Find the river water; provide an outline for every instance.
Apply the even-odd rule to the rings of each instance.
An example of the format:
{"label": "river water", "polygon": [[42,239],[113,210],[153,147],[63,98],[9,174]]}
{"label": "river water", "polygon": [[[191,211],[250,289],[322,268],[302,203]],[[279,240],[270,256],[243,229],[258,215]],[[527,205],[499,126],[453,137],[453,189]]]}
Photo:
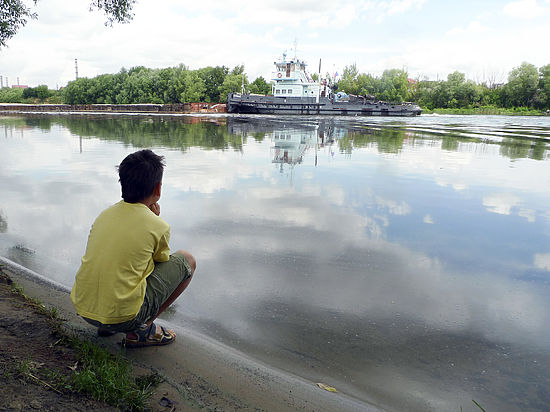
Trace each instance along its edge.
{"label": "river water", "polygon": [[160,215],[171,224],[171,247],[190,250],[198,260],[197,276],[166,316],[172,322],[190,326],[261,361],[315,382],[324,382],[353,397],[395,411],[480,411],[472,399],[488,411],[545,411],[550,409],[550,117],[424,116],[409,119],[264,117],[258,116],[194,116],[22,115],[0,117],[0,254],[70,287],[83,254],[90,225],[100,211],[121,198],[115,166],[129,153],[147,146],[167,158]]}

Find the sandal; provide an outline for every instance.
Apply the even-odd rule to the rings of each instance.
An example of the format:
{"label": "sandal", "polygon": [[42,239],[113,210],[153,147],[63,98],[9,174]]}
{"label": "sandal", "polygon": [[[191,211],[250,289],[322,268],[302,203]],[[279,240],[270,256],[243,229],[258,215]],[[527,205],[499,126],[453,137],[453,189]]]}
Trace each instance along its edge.
{"label": "sandal", "polygon": [[[154,322],[151,325],[142,329],[138,329],[131,332],[128,332],[122,342],[123,346],[132,348],[150,346],[160,346],[169,344],[174,341],[176,336],[175,332],[162,326],[157,326]],[[130,335],[135,335],[135,338],[128,336]]]}

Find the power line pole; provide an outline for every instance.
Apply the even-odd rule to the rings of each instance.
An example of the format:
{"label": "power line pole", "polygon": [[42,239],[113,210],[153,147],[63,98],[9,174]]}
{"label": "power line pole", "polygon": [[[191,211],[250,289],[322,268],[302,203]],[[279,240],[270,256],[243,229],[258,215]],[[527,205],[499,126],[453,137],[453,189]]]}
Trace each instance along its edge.
{"label": "power line pole", "polygon": [[75,77],[77,81],[78,79],[78,67],[77,60],[75,57]]}

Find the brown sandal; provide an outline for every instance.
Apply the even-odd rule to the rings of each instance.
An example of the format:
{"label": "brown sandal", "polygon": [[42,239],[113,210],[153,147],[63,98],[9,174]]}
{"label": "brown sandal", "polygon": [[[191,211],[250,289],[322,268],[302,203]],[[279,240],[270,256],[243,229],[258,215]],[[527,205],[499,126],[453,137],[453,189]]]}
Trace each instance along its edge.
{"label": "brown sandal", "polygon": [[[175,340],[176,336],[175,332],[162,326],[157,326],[154,322],[150,326],[130,332],[128,332],[122,342],[123,346],[132,348],[150,346],[161,346],[169,344]],[[130,335],[135,335],[135,338],[128,336]]]}

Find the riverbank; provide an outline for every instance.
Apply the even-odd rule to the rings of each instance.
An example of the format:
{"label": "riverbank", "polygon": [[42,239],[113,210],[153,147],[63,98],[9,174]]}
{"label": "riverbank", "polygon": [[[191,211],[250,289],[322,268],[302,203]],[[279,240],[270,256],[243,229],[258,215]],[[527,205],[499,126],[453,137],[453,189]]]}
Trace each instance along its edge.
{"label": "riverbank", "polygon": [[[9,103],[0,103],[0,113],[87,113],[128,113],[149,114],[153,113],[162,114],[183,114],[206,113],[226,113],[227,109],[226,104],[200,103],[164,104],[99,104],[79,105],[57,104],[31,104]],[[501,108],[490,106],[470,108],[440,108],[430,109],[422,108],[422,114],[459,115],[495,115],[530,116],[546,116],[550,115],[548,111],[531,109],[523,107],[513,108]]]}
{"label": "riverbank", "polygon": [[162,104],[80,104],[76,105],[60,104],[32,104],[10,103],[0,103],[0,113],[5,112],[13,113],[46,112],[50,113],[61,112],[65,113],[76,112],[122,113],[141,113],[145,114],[152,113],[176,114],[187,113],[222,113],[226,112],[226,104],[200,103]]}
{"label": "riverbank", "polygon": [[481,106],[483,107],[467,108],[435,108],[431,110],[423,108],[423,114],[457,115],[497,115],[520,116],[545,116],[550,115],[549,111],[530,109],[525,107],[509,108],[502,108],[491,106]]}
{"label": "riverbank", "polygon": [[[105,338],[97,338],[95,330],[74,314],[67,290],[0,256],[3,271],[24,290],[26,295],[38,300],[64,320],[63,328],[108,349],[111,353],[120,355],[129,360],[140,374],[156,373],[164,379],[151,398],[150,406],[153,411],[179,410],[192,411],[218,410],[229,411],[380,411],[375,408],[358,402],[341,394],[323,390],[315,384],[254,361],[246,356],[192,331],[169,324],[178,334],[178,340],[170,346],[124,351],[118,344],[122,335]],[[61,367],[60,372],[71,373],[75,363],[69,355],[67,365],[63,364],[50,333],[46,327],[44,317],[27,306],[14,294],[6,294],[3,281],[0,310],[4,330],[0,337],[0,348],[28,348],[20,353],[29,355],[13,361],[29,360],[37,364],[49,365],[57,362]],[[40,410],[59,410],[55,402],[46,400],[45,396],[57,398],[60,406],[65,402],[84,407],[76,410],[105,410],[86,397],[59,393],[40,383],[33,384],[11,377],[8,382],[14,397],[4,398],[7,405],[0,405],[0,409],[24,410],[40,406]],[[48,348],[53,351],[48,355]]]}

